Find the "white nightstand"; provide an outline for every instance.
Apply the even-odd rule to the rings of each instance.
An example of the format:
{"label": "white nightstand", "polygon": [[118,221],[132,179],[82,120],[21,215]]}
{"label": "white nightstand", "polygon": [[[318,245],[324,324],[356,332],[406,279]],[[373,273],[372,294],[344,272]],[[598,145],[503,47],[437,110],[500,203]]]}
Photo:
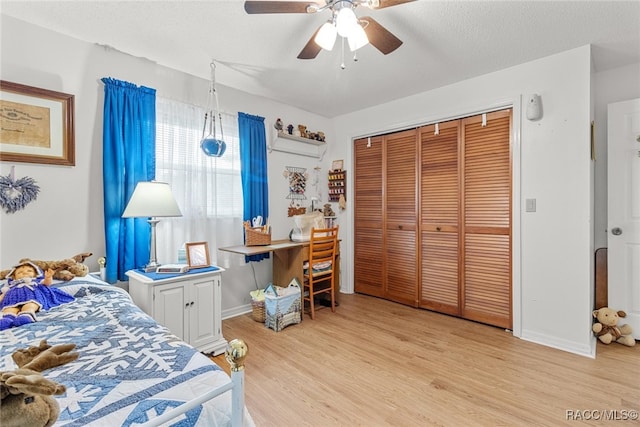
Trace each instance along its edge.
{"label": "white nightstand", "polygon": [[221,315],[221,273],[225,270],[220,267],[217,271],[193,272],[173,277],[154,280],[147,275],[131,270],[126,273],[129,278],[129,292],[135,304],[178,337],[190,344],[202,352],[217,355],[225,351],[227,343],[222,334]]}

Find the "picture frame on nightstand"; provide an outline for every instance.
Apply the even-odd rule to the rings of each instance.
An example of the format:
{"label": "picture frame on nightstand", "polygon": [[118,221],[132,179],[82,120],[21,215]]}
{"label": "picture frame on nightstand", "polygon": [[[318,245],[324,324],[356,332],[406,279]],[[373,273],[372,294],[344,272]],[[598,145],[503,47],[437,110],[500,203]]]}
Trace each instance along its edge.
{"label": "picture frame on nightstand", "polygon": [[194,269],[208,267],[211,265],[209,256],[208,243],[206,242],[194,242],[190,243],[185,243],[187,262],[189,269]]}

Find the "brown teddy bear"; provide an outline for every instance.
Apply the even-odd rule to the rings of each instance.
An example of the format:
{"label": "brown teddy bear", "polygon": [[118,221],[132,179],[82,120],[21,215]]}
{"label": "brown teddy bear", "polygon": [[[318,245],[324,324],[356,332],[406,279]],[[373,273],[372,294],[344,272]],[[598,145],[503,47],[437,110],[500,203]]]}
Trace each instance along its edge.
{"label": "brown teddy bear", "polygon": [[323,214],[326,217],[331,217],[335,216],[335,214],[330,203],[326,203],[325,205],[324,203]]}
{"label": "brown teddy bear", "polygon": [[[34,264],[44,271],[48,271],[50,269],[54,271],[53,279],[59,280],[68,281],[76,277],[83,277],[87,275],[89,271],[88,265],[83,264],[84,260],[92,255],[92,253],[88,252],[78,254],[70,258],[57,261],[53,261],[33,260],[28,258],[24,258],[19,261],[18,264],[29,262]],[[0,280],[4,279],[11,270],[9,269],[0,271]]]}
{"label": "brown teddy bear", "polygon": [[597,319],[597,322],[593,324],[592,329],[600,341],[605,344],[609,344],[614,341],[630,347],[635,346],[636,342],[632,335],[632,330],[631,326],[626,324],[624,325],[618,326],[619,318],[623,318],[626,317],[626,313],[621,310],[616,312],[616,311],[608,307],[604,307],[597,310],[593,311],[593,317]]}
{"label": "brown teddy bear", "polygon": [[60,344],[53,347],[47,344],[46,340],[42,340],[39,345],[15,351],[12,357],[18,368],[12,371],[6,371],[0,372],[0,417],[3,427],[14,427],[22,426],[47,427],[53,425],[59,416],[60,411],[58,403],[52,396],[63,394],[66,390],[65,386],[44,378],[41,373],[44,370],[59,366],[77,359],[79,353],[70,351],[75,348],[75,344]]}

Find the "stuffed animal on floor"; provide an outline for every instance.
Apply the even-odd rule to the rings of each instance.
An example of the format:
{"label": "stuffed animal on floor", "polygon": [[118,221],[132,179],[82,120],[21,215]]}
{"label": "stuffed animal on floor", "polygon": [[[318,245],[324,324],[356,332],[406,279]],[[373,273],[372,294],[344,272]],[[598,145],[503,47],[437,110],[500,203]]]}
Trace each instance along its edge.
{"label": "stuffed animal on floor", "polygon": [[598,320],[593,324],[592,329],[600,341],[605,344],[609,344],[614,341],[630,347],[635,346],[636,342],[632,335],[632,329],[630,325],[626,324],[619,326],[618,325],[619,318],[623,318],[626,317],[626,313],[621,310],[616,312],[616,311],[608,307],[604,307],[594,311],[592,316]]}
{"label": "stuffed animal on floor", "polygon": [[[24,258],[19,261],[19,264],[30,262],[38,266],[41,270],[46,271],[50,269],[54,271],[53,279],[59,280],[68,281],[76,277],[83,277],[87,275],[89,271],[88,265],[83,264],[84,260],[92,255],[92,253],[88,252],[78,254],[70,258],[56,261],[33,260],[28,258]],[[0,280],[5,278],[11,270],[9,269],[0,271]]]}
{"label": "stuffed animal on floor", "polygon": [[47,344],[46,340],[42,340],[39,345],[15,351],[12,357],[18,368],[12,371],[0,371],[0,419],[3,427],[17,427],[21,426],[46,427],[53,425],[59,416],[60,411],[58,403],[52,396],[63,394],[66,390],[65,386],[42,377],[41,371],[59,366],[77,359],[79,353],[70,351],[75,348],[75,344],[60,344],[53,347]]}

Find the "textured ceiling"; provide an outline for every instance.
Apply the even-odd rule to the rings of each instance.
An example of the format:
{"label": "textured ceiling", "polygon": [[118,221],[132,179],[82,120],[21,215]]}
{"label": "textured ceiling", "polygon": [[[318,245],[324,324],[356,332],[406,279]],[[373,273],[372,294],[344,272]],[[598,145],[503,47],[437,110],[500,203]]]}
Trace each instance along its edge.
{"label": "textured ceiling", "polygon": [[358,50],[358,61],[354,62],[347,48],[344,71],[340,66],[342,58],[339,42],[332,52],[322,51],[314,60],[298,60],[296,56],[316,29],[329,18],[329,13],[249,15],[244,11],[243,1],[10,1],[1,0],[1,13],[90,42],[108,46],[205,79],[210,79],[209,64],[213,58],[218,63],[216,77],[218,83],[272,99],[328,117],[347,113],[588,44],[593,44],[594,68],[599,71],[640,62],[640,2],[590,1],[551,2],[533,1],[417,1],[373,11],[360,6],[356,11],[357,16],[370,15],[405,43],[386,57],[370,45]]}

